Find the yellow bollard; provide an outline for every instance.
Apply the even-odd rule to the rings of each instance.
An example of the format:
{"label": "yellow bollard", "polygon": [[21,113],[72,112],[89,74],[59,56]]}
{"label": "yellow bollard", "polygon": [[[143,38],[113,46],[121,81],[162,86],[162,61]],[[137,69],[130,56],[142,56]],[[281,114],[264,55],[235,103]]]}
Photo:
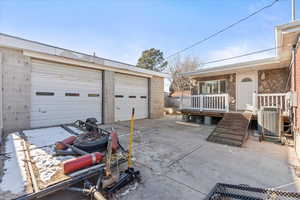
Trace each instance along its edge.
{"label": "yellow bollard", "polygon": [[134,127],[134,121],[135,107],[134,109],[133,107],[132,112],[130,123],[130,132],[129,145],[128,160],[128,168],[131,168],[132,166],[132,149],[133,143]]}

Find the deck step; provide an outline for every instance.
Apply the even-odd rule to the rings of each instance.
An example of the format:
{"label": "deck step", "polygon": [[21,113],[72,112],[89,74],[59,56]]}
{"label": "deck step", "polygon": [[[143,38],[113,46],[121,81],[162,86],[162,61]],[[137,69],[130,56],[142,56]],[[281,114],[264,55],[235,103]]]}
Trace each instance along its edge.
{"label": "deck step", "polygon": [[207,139],[208,141],[218,143],[241,147],[245,142],[248,137],[248,129],[252,115],[251,113],[226,113],[223,118],[216,127],[214,131],[211,133]]}

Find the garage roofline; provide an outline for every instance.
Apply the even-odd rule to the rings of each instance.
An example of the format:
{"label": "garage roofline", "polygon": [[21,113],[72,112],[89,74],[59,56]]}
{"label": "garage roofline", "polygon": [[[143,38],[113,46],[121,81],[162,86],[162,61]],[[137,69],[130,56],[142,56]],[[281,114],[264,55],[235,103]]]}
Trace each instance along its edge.
{"label": "garage roofline", "polygon": [[27,55],[32,57],[44,59],[48,56],[55,56],[55,59],[59,57],[64,58],[90,63],[106,66],[113,71],[117,70],[122,70],[123,73],[126,73],[126,71],[133,72],[141,75],[142,74],[161,77],[165,78],[170,76],[168,74],[154,71],[145,69],[139,68],[134,65],[129,64],[122,62],[104,58],[96,56],[59,47],[43,43],[22,38],[15,36],[9,35],[4,33],[0,33],[0,47],[4,47],[18,49],[23,50]]}

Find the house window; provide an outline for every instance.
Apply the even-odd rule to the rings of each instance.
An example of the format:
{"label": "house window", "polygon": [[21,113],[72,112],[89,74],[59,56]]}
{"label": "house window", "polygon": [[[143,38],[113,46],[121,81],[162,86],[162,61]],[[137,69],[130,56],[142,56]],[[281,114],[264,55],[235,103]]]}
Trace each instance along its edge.
{"label": "house window", "polygon": [[226,93],[226,81],[224,80],[215,80],[211,81],[205,81],[199,82],[199,94],[217,94]]}
{"label": "house window", "polygon": [[252,82],[252,79],[247,77],[243,79],[242,78],[241,82]]}

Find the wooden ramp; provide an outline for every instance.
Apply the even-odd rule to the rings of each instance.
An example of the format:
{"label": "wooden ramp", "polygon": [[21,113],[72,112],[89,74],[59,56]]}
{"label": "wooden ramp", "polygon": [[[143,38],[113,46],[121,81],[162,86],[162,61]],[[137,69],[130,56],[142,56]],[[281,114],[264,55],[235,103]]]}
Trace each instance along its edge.
{"label": "wooden ramp", "polygon": [[209,136],[207,139],[207,141],[223,144],[227,144],[228,145],[241,147],[244,144],[248,137],[248,128],[251,120],[252,114],[253,113],[244,112],[246,113],[225,113],[224,117],[222,119],[218,124],[215,129]]}

